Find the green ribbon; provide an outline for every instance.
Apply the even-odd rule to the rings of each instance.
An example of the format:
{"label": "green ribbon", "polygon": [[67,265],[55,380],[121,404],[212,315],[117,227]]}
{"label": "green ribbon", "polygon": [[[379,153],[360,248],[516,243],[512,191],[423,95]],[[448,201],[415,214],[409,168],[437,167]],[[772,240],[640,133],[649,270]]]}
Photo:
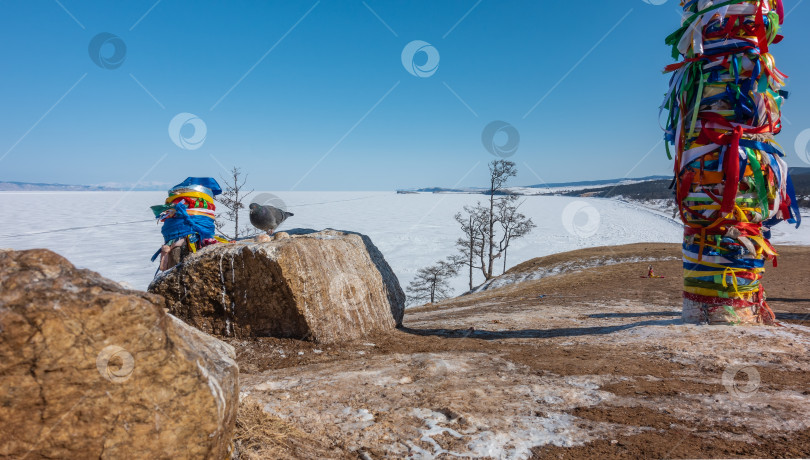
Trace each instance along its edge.
{"label": "green ribbon", "polygon": [[769,211],[768,192],[766,186],[764,175],[763,176],[761,165],[752,149],[748,148],[744,148],[745,151],[752,169],[756,185],[755,186],[760,206],[763,211],[763,219],[767,219],[769,215]]}
{"label": "green ribbon", "polygon": [[[704,14],[711,11],[730,5],[743,3],[751,0],[732,0],[718,4],[697,12],[685,20],[683,26],[668,36],[665,40],[665,44],[672,46],[672,58],[677,60],[680,53],[678,49],[678,45],[682,37],[695,20]],[[698,3],[695,3],[694,9]]]}

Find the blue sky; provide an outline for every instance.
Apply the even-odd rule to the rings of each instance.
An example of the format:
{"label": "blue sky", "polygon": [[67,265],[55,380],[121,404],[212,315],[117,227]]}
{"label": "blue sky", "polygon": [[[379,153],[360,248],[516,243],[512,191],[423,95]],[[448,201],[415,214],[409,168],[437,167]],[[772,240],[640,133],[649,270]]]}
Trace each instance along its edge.
{"label": "blue sky", "polygon": [[[509,122],[521,136],[514,160],[520,169],[516,185],[670,173],[671,165],[664,151],[656,113],[669,79],[659,72],[671,60],[662,39],[678,26],[678,2],[670,0],[656,6],[641,0],[583,1],[579,2],[467,0],[417,1],[348,0],[191,2],[177,0],[112,2],[65,0],[0,1],[0,58],[4,64],[0,76],[0,180],[86,184],[176,183],[188,176],[220,176],[224,167],[239,166],[248,171],[250,184],[258,190],[387,190],[410,187],[483,185],[488,161],[495,159],[482,144],[482,130],[493,121]],[[785,42],[771,48],[780,69],[789,75],[785,128],[779,138],[791,165],[804,166],[794,150],[794,139],[810,125],[810,67],[804,49],[810,41],[810,4],[786,0]],[[415,39],[428,43],[438,52],[438,69],[428,77],[413,76],[402,64],[402,50]],[[103,69],[90,58],[90,41],[101,32],[117,36],[126,48],[124,60]],[[192,138],[193,129],[187,125],[170,139],[169,124],[180,113],[193,114],[205,124],[205,140],[184,150],[182,140]],[[114,44],[109,42],[99,51],[102,58],[113,55]],[[425,53],[415,54],[416,66],[425,64]]]}

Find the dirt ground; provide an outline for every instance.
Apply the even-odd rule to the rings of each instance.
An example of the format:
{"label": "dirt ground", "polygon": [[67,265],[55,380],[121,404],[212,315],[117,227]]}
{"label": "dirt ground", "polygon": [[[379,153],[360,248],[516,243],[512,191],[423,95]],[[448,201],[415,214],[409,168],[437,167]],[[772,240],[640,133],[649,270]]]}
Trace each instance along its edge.
{"label": "dirt ground", "polygon": [[[810,247],[780,247],[779,267],[766,270],[765,283],[769,301],[783,327],[686,326],[680,321],[681,275],[678,245],[638,244],[619,247],[588,249],[536,259],[514,268],[505,277],[520,282],[407,311],[404,328],[349,344],[322,346],[313,343],[277,339],[229,340],[237,349],[241,372],[242,407],[261,407],[272,422],[282,424],[290,435],[261,452],[260,440],[239,452],[245,458],[260,454],[289,458],[659,458],[810,457],[810,269],[807,265]],[[664,279],[642,279],[650,262]]]}

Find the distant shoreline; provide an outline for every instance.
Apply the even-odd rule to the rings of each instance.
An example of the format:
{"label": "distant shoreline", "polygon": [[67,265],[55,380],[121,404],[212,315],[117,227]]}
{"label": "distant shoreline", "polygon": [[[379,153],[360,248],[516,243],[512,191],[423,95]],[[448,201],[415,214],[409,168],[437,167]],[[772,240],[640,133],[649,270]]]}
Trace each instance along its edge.
{"label": "distant shoreline", "polygon": [[[36,183],[9,181],[0,181],[0,192],[17,192],[40,191],[52,192],[57,191],[108,191],[113,192],[128,191],[128,188],[102,186],[98,185],[78,185],[51,183]],[[167,186],[152,186],[148,187],[136,188],[131,191],[159,191],[166,190]]]}

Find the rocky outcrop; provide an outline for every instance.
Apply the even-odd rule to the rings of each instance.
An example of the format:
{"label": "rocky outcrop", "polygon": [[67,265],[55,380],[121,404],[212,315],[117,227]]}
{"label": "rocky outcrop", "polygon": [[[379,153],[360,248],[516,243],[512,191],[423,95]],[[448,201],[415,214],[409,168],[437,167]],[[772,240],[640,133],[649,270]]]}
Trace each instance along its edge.
{"label": "rocky outcrop", "polygon": [[319,231],[299,230],[286,233],[277,233],[272,241],[262,242],[251,241],[210,246],[188,257],[184,262],[153,282],[148,290],[166,297],[168,311],[207,333],[241,338],[263,336],[305,339],[326,343],[356,339],[375,331],[392,329],[402,324],[405,297],[394,273],[368,237],[355,233],[332,230]]}
{"label": "rocky outcrop", "polygon": [[160,296],[127,290],[91,271],[77,269],[61,256],[46,250],[24,251],[0,251],[0,433],[0,457],[17,458],[223,458],[228,455],[238,403],[238,369],[232,347],[189,326],[165,313]]}

